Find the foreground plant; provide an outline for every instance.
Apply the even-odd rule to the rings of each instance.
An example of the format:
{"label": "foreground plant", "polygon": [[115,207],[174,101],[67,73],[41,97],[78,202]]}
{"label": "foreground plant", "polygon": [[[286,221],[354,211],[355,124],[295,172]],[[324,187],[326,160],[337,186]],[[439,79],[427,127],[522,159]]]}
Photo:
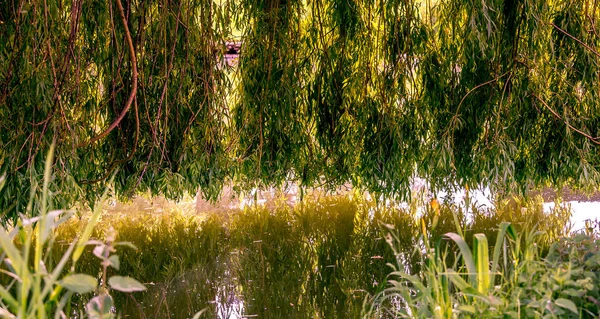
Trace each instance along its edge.
{"label": "foreground plant", "polygon": [[[75,238],[57,263],[51,267],[52,261],[48,258],[53,245],[53,229],[72,216],[72,212],[56,211],[47,212],[47,204],[49,200],[49,182],[51,178],[51,167],[53,152],[52,147],[46,160],[39,217],[20,219],[12,230],[0,229],[0,246],[3,260],[6,268],[0,271],[9,277],[9,283],[0,287],[0,316],[4,318],[46,318],[54,314],[54,318],[65,318],[69,316],[63,311],[73,295],[97,292],[98,296],[93,298],[86,307],[89,318],[111,318],[115,314],[111,311],[112,303],[106,284],[106,275],[108,266],[119,269],[119,260],[112,255],[115,246],[124,243],[112,243],[110,236],[106,243],[88,240],[102,212],[100,205],[97,205],[81,236]],[[103,275],[102,287],[98,290],[98,280],[92,276],[74,273],[75,266],[82,255],[85,247],[90,244],[97,245],[93,252],[102,259]],[[131,278],[114,276],[107,281],[112,289],[127,292],[145,290],[144,286]],[[30,215],[33,205],[31,201],[28,206]],[[0,178],[0,190],[5,180]],[[71,268],[65,272],[69,263]],[[106,198],[107,192],[102,197]]]}
{"label": "foreground plant", "polygon": [[[536,230],[518,234],[510,223],[501,223],[493,250],[488,247],[487,237],[483,234],[475,234],[470,247],[462,234],[448,233],[432,247],[429,243],[424,228],[421,242],[424,250],[423,267],[419,273],[411,274],[398,267],[389,275],[388,288],[373,297],[367,305],[367,317],[422,318],[564,318],[597,318],[600,314],[600,242],[597,231],[562,239],[552,245],[548,254],[542,258],[537,241],[542,233]],[[394,245],[393,237],[388,241]],[[493,251],[491,260],[489,252]]]}

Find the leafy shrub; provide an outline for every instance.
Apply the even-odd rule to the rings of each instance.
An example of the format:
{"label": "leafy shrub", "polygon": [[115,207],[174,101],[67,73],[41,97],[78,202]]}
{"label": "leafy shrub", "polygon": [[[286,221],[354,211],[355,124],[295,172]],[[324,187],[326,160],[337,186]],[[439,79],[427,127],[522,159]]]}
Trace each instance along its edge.
{"label": "leafy shrub", "polygon": [[[421,234],[421,242],[426,249],[423,258],[421,271],[410,274],[400,265],[390,274],[387,288],[369,300],[365,307],[367,317],[446,318],[555,318],[597,318],[600,314],[599,290],[600,284],[600,254],[598,233],[581,234],[563,238],[552,244],[547,255],[542,255],[540,242],[544,242],[543,233],[533,230],[517,232],[510,223],[501,223],[496,235],[496,241],[491,254],[486,235],[480,233],[472,236],[474,244],[468,245],[464,237],[456,233],[447,233],[431,246],[426,233]],[[449,254],[454,255],[451,262],[445,257]]]}

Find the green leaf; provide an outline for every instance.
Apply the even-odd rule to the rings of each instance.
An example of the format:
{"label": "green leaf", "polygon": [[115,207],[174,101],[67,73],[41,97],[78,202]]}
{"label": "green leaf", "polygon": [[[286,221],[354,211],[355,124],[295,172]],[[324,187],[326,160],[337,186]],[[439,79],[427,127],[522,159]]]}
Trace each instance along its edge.
{"label": "green leaf", "polygon": [[505,236],[510,236],[511,240],[516,240],[517,236],[514,228],[511,223],[505,222],[500,223],[500,229],[496,239],[496,243],[494,247],[490,275],[490,282],[493,284],[495,281],[496,272],[500,261],[500,255],[502,251],[502,248],[506,245],[505,240]]}
{"label": "green leaf", "polygon": [[204,313],[208,311],[208,308],[206,308],[196,313],[192,318],[193,319],[199,319]]}
{"label": "green leaf", "polygon": [[[15,310],[19,308],[19,304],[17,300],[13,297],[7,289],[2,286],[0,286],[0,297],[4,303],[11,307],[11,308]],[[2,313],[0,311],[0,318],[4,318]],[[1,307],[0,310],[2,310]]]}
{"label": "green leaf", "polygon": [[[90,218],[81,236],[78,240],[76,247],[72,256],[72,259],[75,264],[81,256],[88,241],[99,218],[102,213],[101,203],[108,197],[109,188],[107,187],[102,194],[100,202],[94,207],[92,216]],[[114,179],[114,173],[110,180],[109,185]]]}
{"label": "green leaf", "polygon": [[125,246],[135,250],[137,250],[137,248],[133,243],[129,242],[116,242],[112,245],[115,246]]}
{"label": "green leaf", "polygon": [[119,270],[120,266],[120,262],[119,257],[118,255],[113,255],[108,258],[108,259],[110,262],[110,266],[111,266],[117,270]]}
{"label": "green leaf", "polygon": [[558,306],[562,308],[567,309],[571,311],[576,314],[580,313],[579,312],[577,307],[574,302],[573,302],[570,300],[562,298],[557,298],[554,303]]}
{"label": "green leaf", "polygon": [[60,285],[64,287],[69,290],[79,294],[83,294],[94,291],[97,287],[97,279],[89,275],[83,274],[72,274],[74,275],[69,275],[65,277],[60,281]]}
{"label": "green leaf", "polygon": [[460,310],[460,312],[471,314],[475,314],[476,310],[474,306],[470,305],[460,305],[459,307],[458,305],[458,310]]}
{"label": "green leaf", "polygon": [[114,314],[110,311],[113,305],[113,300],[109,295],[105,294],[100,295],[95,297],[86,305],[87,314],[90,319],[109,319],[114,318]]}
{"label": "green leaf", "polygon": [[475,263],[470,249],[468,245],[462,237],[455,233],[446,233],[444,236],[449,238],[453,240],[458,246],[462,255],[464,261],[467,268],[467,271],[469,275],[469,282],[475,287],[477,280]]}
{"label": "green leaf", "polygon": [[[10,238],[7,232],[3,230],[0,230],[0,246],[5,253],[8,258],[12,263],[14,269],[18,271],[22,269],[26,269],[26,267],[23,267],[24,263],[25,263],[19,251],[14,244],[12,238]],[[17,273],[18,277],[23,275],[21,273]]]}
{"label": "green leaf", "polygon": [[488,293],[490,286],[489,259],[489,254],[487,238],[484,234],[474,234],[474,259],[476,263],[477,275],[477,287],[478,291],[482,293]]}
{"label": "green leaf", "polygon": [[4,318],[9,319],[16,318],[16,316],[11,313],[7,310],[0,308],[0,318]]}
{"label": "green leaf", "polygon": [[113,276],[108,281],[112,289],[114,289],[123,292],[131,292],[142,291],[146,290],[146,287],[135,279],[128,277],[117,276]]}
{"label": "green leaf", "polygon": [[452,269],[448,269],[447,272],[448,277],[451,281],[459,290],[460,291],[464,293],[467,289],[471,288],[471,285],[464,280],[461,276]]}

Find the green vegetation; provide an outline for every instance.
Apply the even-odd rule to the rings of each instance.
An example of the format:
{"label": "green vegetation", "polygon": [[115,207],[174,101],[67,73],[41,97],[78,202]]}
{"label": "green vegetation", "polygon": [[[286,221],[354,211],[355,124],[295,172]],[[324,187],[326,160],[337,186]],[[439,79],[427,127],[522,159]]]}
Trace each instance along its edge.
{"label": "green vegetation", "polygon": [[[55,260],[51,258],[54,241],[54,230],[72,215],[61,211],[48,212],[47,208],[53,151],[51,147],[45,167],[39,217],[21,220],[10,232],[3,229],[0,233],[0,246],[5,264],[2,268],[0,295],[2,301],[0,305],[0,317],[5,318],[45,318],[50,317],[59,318],[71,315],[69,302],[74,294],[84,295],[95,291],[95,295],[85,306],[85,313],[89,319],[113,318],[113,301],[109,290],[127,292],[142,291],[147,288],[131,277],[116,276],[107,277],[108,267],[119,270],[119,258],[113,254],[116,246],[132,244],[113,241],[115,236],[108,234],[106,242],[89,241],[92,232],[101,213],[100,208],[91,213],[90,221],[84,226],[81,235],[73,238],[66,251]],[[87,245],[94,245],[93,254],[101,260],[96,259],[97,268],[101,269],[102,279],[99,287],[97,278],[87,274],[75,273],[75,267]],[[3,177],[0,181],[0,188],[4,186]],[[34,207],[30,201],[29,209]],[[65,267],[70,263],[71,269]]]}
{"label": "green vegetation", "polygon": [[[453,317],[599,317],[598,228],[576,235],[568,233],[569,211],[559,207],[545,215],[540,200],[510,198],[544,185],[596,191],[600,188],[600,9],[597,0],[121,0],[3,0],[0,6],[0,221],[0,316],[20,319],[54,317],[113,318],[116,312],[142,318],[199,318],[201,309],[209,316],[227,318],[230,311],[268,318]],[[173,206],[167,210],[110,208],[105,200],[126,201],[143,194],[177,200],[194,193],[210,200],[219,198],[225,184],[238,194],[297,184],[301,200],[296,206],[248,207],[242,210],[198,215]],[[498,199],[492,212],[469,203],[469,188],[488,188]],[[422,201],[440,190],[452,191],[465,188],[468,197],[463,205]],[[241,40],[239,64],[232,66],[224,61],[226,47]],[[425,179],[429,194],[414,196],[410,186],[418,178]],[[348,184],[354,192],[343,196],[319,196]],[[56,209],[77,207],[77,215]]]}
{"label": "green vegetation", "polygon": [[[515,229],[530,229],[542,219],[550,231],[536,237],[537,249],[547,255],[553,243],[568,235],[566,227],[570,212],[558,209],[548,215],[544,214],[539,199],[520,202],[509,201],[496,212],[480,210],[474,204],[466,214],[465,207],[441,203],[437,209],[430,205],[395,208],[392,202],[389,207],[360,197],[307,195],[304,201],[293,208],[282,204],[269,209],[260,206],[208,216],[189,214],[178,207],[147,206],[139,204],[105,213],[98,223],[91,237],[104,240],[108,230],[113,228],[117,240],[131,242],[138,250],[121,249],[115,253],[120,259],[120,274],[133,276],[148,286],[147,292],[128,295],[117,292],[112,293],[116,307],[122,315],[143,318],[191,317],[199,310],[206,309],[206,318],[213,318],[228,312],[272,318],[362,318],[365,299],[386,293],[390,264],[401,264],[406,272],[418,274],[423,267],[420,251],[422,225],[426,226],[428,241],[437,242],[446,232],[457,232],[456,219],[465,238],[473,238],[475,233],[485,232],[493,243],[499,221],[513,222]],[[65,221],[57,230],[54,252],[59,257],[65,249],[63,242],[68,242],[86,220],[88,214]],[[75,272],[100,276],[98,261],[91,248],[83,253],[75,268]],[[72,298],[73,309],[81,308],[89,298]],[[446,260],[460,263],[460,258],[448,255]],[[418,218],[418,209],[424,210],[422,217]],[[390,248],[392,241],[395,251]]]}
{"label": "green vegetation", "polygon": [[388,288],[376,295],[369,306],[369,313],[374,318],[388,317],[403,318],[597,318],[600,313],[600,276],[600,223],[573,237],[564,237],[553,243],[547,253],[542,253],[539,237],[544,233],[533,230],[518,233],[510,223],[502,222],[499,228],[494,246],[489,246],[486,234],[475,234],[472,247],[468,245],[463,236],[449,232],[432,247],[425,233],[422,237],[425,253],[422,260],[423,269],[415,273],[406,272],[402,263],[390,276]]}
{"label": "green vegetation", "polygon": [[[13,219],[26,210],[31,187],[41,179],[43,169],[38,157],[56,140],[55,173],[50,185],[57,207],[69,207],[80,199],[94,204],[112,173],[116,172],[113,186],[118,196],[127,197],[139,191],[176,198],[201,188],[202,194],[215,199],[225,181],[241,189],[282,184],[291,180],[303,186],[323,185],[327,188],[347,184],[391,197],[408,196],[410,181],[415,175],[426,178],[434,190],[449,185],[490,186],[494,189],[527,189],[536,185],[572,185],[592,189],[598,188],[600,155],[595,149],[600,143],[599,78],[600,11],[596,1],[493,0],[489,1],[443,0],[372,1],[352,0],[192,0],[36,1],[6,0],[0,10],[0,171],[7,174],[7,184],[0,195],[3,219]],[[223,67],[221,60],[225,43],[241,35],[243,45],[238,68]]]}

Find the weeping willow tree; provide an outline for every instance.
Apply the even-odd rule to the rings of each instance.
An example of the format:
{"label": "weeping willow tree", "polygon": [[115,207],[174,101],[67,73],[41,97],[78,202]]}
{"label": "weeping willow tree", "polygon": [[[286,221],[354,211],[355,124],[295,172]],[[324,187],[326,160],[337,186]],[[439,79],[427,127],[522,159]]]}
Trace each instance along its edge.
{"label": "weeping willow tree", "polygon": [[[293,181],[306,186],[335,186],[347,183],[387,196],[407,196],[413,176],[426,177],[434,188],[450,185],[479,185],[515,190],[546,184],[597,188],[600,181],[599,43],[600,15],[597,0],[556,1],[510,0],[472,1],[456,0],[110,0],[5,0],[0,9],[0,166],[8,181],[0,196],[4,219],[22,212],[42,174],[43,155],[52,143],[56,143],[54,189],[62,206],[84,198],[91,202],[114,174],[114,188],[125,197],[141,190],[176,198],[199,187],[206,197],[215,197],[227,180],[241,187],[271,186]],[[243,41],[239,64],[233,68],[222,61],[227,41]]]}

